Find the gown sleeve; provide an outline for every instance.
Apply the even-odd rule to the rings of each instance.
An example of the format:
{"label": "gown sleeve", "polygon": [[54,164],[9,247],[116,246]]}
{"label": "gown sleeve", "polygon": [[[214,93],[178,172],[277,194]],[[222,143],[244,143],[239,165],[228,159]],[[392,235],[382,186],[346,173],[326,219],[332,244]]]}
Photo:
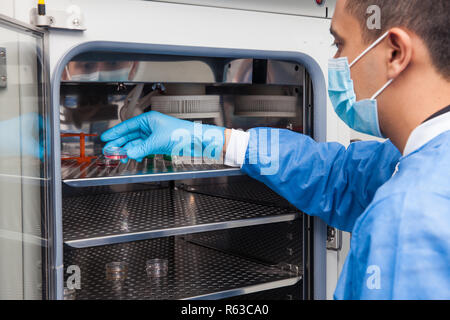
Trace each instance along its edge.
{"label": "gown sleeve", "polygon": [[388,140],[384,143],[372,141],[359,142],[353,143],[346,149],[343,145],[336,143],[318,143],[307,136],[287,130],[268,128],[256,128],[249,130],[250,137],[244,163],[240,169],[251,177],[262,182],[299,209],[308,214],[319,217],[329,225],[345,231],[351,231],[356,220],[369,204],[373,198],[376,190],[390,178],[401,155],[397,148]]}

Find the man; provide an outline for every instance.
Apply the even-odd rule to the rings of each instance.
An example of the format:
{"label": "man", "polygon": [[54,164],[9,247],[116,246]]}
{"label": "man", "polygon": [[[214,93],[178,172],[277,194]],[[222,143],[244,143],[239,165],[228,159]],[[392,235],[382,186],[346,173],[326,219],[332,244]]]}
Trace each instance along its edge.
{"label": "man", "polygon": [[[253,129],[243,132],[203,125],[203,136],[195,135],[195,124],[153,112],[139,116],[105,132],[101,138],[110,145],[125,145],[129,157],[138,160],[151,153],[171,153],[178,143],[170,137],[178,128],[188,132],[197,150],[212,149],[224,151],[226,164],[242,165],[242,171],[266,184],[307,214],[319,216],[328,224],[352,233],[351,248],[334,294],[336,299],[450,299],[450,51],[450,0],[438,0],[430,2],[418,0],[338,0],[331,28],[338,51],[329,68],[329,94],[337,114],[351,127],[361,132],[389,138],[386,142],[359,142],[351,144],[347,150],[337,143],[317,143],[305,136],[286,130]],[[259,137],[268,134],[279,139],[279,169],[271,174],[262,174],[267,159],[258,151],[263,140]],[[366,23],[368,6],[377,5],[381,10],[381,30],[369,30]]]}

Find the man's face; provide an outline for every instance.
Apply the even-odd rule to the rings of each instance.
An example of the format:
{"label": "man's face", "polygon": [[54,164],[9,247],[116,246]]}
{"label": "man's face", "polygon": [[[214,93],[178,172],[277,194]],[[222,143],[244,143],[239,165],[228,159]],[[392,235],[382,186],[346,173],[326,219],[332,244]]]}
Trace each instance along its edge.
{"label": "man's face", "polygon": [[[337,48],[337,52],[334,58],[343,57],[347,57],[350,64],[371,44],[364,41],[363,34],[360,23],[357,18],[347,12],[346,5],[347,0],[338,0],[337,3],[330,30],[335,39],[335,44]],[[370,51],[351,68],[351,75],[354,85],[357,100],[367,99],[373,96],[381,87],[386,81],[384,76],[386,71],[383,63],[384,53],[381,46],[377,46]],[[361,17],[361,19],[366,19],[366,17]]]}

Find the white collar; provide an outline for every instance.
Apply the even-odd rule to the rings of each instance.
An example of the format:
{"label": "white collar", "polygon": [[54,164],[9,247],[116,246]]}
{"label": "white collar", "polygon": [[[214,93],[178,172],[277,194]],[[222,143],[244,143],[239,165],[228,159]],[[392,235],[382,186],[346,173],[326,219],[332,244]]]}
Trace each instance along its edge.
{"label": "white collar", "polygon": [[411,135],[410,135],[404,150],[403,156],[406,156],[418,149],[433,139],[446,131],[450,130],[450,113],[448,112],[428,121],[420,125],[412,131]]}

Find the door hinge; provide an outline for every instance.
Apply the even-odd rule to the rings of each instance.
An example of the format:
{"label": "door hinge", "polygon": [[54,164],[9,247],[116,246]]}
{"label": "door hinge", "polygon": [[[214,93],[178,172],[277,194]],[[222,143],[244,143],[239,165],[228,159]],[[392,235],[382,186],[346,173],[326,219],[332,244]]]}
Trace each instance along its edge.
{"label": "door hinge", "polygon": [[0,88],[6,88],[7,86],[7,67],[6,52],[6,48],[0,47]]}
{"label": "door hinge", "polygon": [[339,230],[335,228],[328,226],[327,227],[327,249],[332,250],[338,251],[341,250],[342,244],[342,231]]}
{"label": "door hinge", "polygon": [[276,266],[280,269],[281,273],[289,273],[299,275],[301,274],[301,267],[298,265],[288,263],[280,262],[282,263],[278,263]]}
{"label": "door hinge", "polygon": [[30,12],[30,23],[36,26],[41,27],[52,29],[58,29],[78,31],[85,31],[86,29],[84,20],[84,16],[81,11],[79,7],[75,5],[70,5],[65,11],[61,10],[52,10],[47,8],[44,12],[39,12],[38,8],[32,8]]}

